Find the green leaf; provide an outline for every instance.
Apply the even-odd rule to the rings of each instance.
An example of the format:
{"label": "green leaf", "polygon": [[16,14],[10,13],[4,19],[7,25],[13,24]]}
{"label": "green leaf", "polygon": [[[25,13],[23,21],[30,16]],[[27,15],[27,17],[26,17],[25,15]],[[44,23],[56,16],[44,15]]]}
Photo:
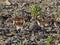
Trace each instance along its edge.
{"label": "green leaf", "polygon": [[47,37],[46,44],[47,45],[49,45],[52,40],[52,38],[50,36],[48,39]]}
{"label": "green leaf", "polygon": [[42,14],[40,6],[36,4],[37,5],[32,5],[31,10],[31,15],[34,16],[38,16],[39,14],[40,18]]}

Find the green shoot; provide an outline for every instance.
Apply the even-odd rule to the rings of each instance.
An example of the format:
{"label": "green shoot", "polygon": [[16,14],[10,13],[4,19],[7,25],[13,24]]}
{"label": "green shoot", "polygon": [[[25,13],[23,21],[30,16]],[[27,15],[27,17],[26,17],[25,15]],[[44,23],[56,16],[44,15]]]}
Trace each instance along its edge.
{"label": "green shoot", "polygon": [[42,14],[40,6],[36,4],[37,5],[33,5],[31,8],[31,14],[32,16],[37,17],[37,16],[41,17]]}

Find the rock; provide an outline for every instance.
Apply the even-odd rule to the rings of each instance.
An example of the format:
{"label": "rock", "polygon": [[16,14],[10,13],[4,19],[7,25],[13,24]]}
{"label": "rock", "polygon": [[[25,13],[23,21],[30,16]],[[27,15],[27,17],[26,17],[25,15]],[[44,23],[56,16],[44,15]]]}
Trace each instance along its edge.
{"label": "rock", "polygon": [[6,5],[11,5],[11,3],[7,0],[5,2]]}
{"label": "rock", "polygon": [[60,45],[59,43],[58,45]]}
{"label": "rock", "polygon": [[11,34],[6,34],[7,37],[13,37],[15,35]]}
{"label": "rock", "polygon": [[4,7],[3,4],[0,4],[0,10],[1,12]]}

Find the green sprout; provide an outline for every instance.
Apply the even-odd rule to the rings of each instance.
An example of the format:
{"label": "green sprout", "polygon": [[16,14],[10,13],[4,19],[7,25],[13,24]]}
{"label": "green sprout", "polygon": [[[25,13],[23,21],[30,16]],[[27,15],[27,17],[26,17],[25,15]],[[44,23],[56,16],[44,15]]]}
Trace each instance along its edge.
{"label": "green sprout", "polygon": [[46,43],[46,45],[50,45],[51,41],[52,41],[52,37],[48,37],[50,38],[47,38]]}
{"label": "green sprout", "polygon": [[41,9],[39,5],[35,4],[37,5],[32,5],[31,10],[31,15],[34,17],[41,17],[42,15]]}
{"label": "green sprout", "polygon": [[59,17],[58,16],[57,12],[53,12],[54,19],[55,18]]}

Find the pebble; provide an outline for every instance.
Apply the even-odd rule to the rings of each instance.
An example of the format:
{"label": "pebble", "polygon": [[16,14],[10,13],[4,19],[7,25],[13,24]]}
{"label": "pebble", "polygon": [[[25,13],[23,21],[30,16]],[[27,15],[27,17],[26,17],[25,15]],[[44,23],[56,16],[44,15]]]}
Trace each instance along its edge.
{"label": "pebble", "polygon": [[[38,24],[37,23],[35,23],[35,21],[34,21],[31,23],[32,20],[30,21],[30,20],[32,17],[28,17],[29,20],[25,23],[24,24],[26,24],[26,28],[23,29],[23,30],[20,31],[19,30],[16,30],[16,28],[15,28],[16,26],[15,25],[12,25],[13,22],[11,20],[13,20],[13,19],[15,16],[20,17],[20,15],[23,15],[23,16],[29,15],[30,16],[31,15],[31,12],[30,11],[28,12],[28,11],[26,11],[27,9],[30,10],[31,7],[30,6],[32,5],[32,3],[34,4],[36,2],[28,3],[28,1],[27,2],[24,2],[25,0],[23,0],[23,1],[22,0],[20,1],[20,0],[18,2],[15,0],[14,1],[13,0],[6,0],[6,1],[2,2],[2,4],[0,4],[0,17],[1,17],[1,20],[0,21],[4,23],[1,23],[0,27],[5,30],[3,31],[0,30],[0,36],[2,36],[5,40],[2,40],[2,42],[1,43],[5,44],[5,43],[9,43],[9,44],[11,43],[11,44],[15,44],[16,42],[19,42],[21,39],[25,45],[45,45],[45,39],[47,39],[49,35],[50,36],[53,37],[53,41],[55,40],[56,42],[58,42],[58,40],[56,41],[56,39],[58,39],[58,36],[57,35],[57,30],[55,34],[54,29],[57,28],[57,26],[56,23],[53,24],[54,26],[52,26],[52,24],[50,24],[51,26],[49,26],[49,24],[42,25],[42,24],[41,25],[39,23]],[[43,0],[39,0],[43,2],[39,2],[40,4],[39,5],[41,5],[42,4],[43,7],[42,7],[44,12],[44,16],[46,12],[46,9],[45,8],[46,8],[46,5],[41,3],[44,3],[44,1]],[[1,16],[7,16],[7,15],[12,15],[9,17],[7,19],[2,17]],[[55,9],[51,10],[51,9],[48,9],[48,6],[47,6],[47,9],[50,11],[51,10],[51,13],[52,13],[52,12]],[[10,18],[12,18],[11,20],[7,21],[6,20]],[[57,18],[57,20],[59,23],[60,21],[58,21],[58,20],[60,20],[60,18],[59,19]],[[48,17],[48,18],[53,18],[53,17]],[[19,3],[22,1],[22,4]],[[52,3],[50,5],[51,6],[53,2],[53,0]],[[6,28],[10,28],[8,30]],[[30,21],[30,24],[29,24],[29,21]],[[55,27],[52,29],[52,27]],[[15,34],[12,36],[12,34]],[[31,2],[32,0],[30,0]],[[23,12],[24,14],[22,14]],[[8,26],[7,24],[9,24]],[[8,2],[11,1],[11,2]],[[5,20],[5,21],[2,20]],[[58,29],[55,29],[58,30]],[[57,44],[60,45],[60,44]],[[20,9],[22,9],[20,10]],[[59,24],[58,25],[59,26]],[[8,31],[8,30],[10,30]],[[55,35],[53,36],[53,35]],[[54,37],[55,36],[55,38]],[[38,42],[39,41],[39,43]],[[2,0],[1,0],[2,1]],[[12,1],[13,1],[13,2]],[[38,2],[38,1],[37,1]],[[57,2],[57,1],[56,2]],[[21,6],[21,7],[20,6]],[[53,7],[53,6],[52,6]],[[28,8],[29,8],[29,9]],[[52,14],[51,14],[52,15]],[[46,17],[46,16],[45,16]],[[30,19],[29,18],[30,18]],[[6,20],[5,20],[6,19]],[[5,22],[6,21],[6,22]],[[10,22],[9,21],[10,21]],[[27,25],[28,25],[28,26]],[[49,26],[49,27],[48,27]],[[14,32],[15,31],[15,32]],[[1,34],[2,33],[2,34]],[[50,35],[51,34],[51,35]],[[52,35],[52,36],[51,36]],[[55,43],[55,42],[54,42]]]}
{"label": "pebble", "polygon": [[5,2],[6,5],[11,5],[11,3],[7,0]]}

